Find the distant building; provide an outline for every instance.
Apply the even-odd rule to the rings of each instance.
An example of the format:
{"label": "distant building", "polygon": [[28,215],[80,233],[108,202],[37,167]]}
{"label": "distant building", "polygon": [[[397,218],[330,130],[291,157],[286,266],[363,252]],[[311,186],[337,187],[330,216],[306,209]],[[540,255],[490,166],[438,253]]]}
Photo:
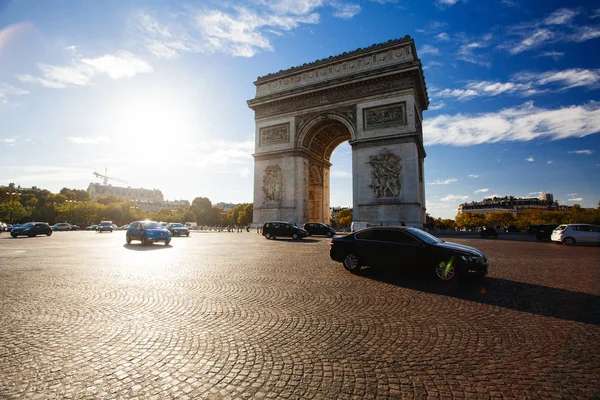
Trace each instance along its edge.
{"label": "distant building", "polygon": [[237,203],[232,203],[220,202],[216,204],[215,203],[214,207],[218,207],[217,206],[222,208],[227,212],[231,211],[234,208],[239,204]]}
{"label": "distant building", "polygon": [[554,201],[552,193],[542,192],[539,197],[531,198],[517,198],[510,196],[500,198],[496,197],[492,198],[487,198],[482,201],[466,203],[461,204],[458,208],[458,214],[465,213],[480,213],[486,215],[491,212],[508,212],[515,216],[519,215],[524,211],[529,209],[548,210],[569,210],[570,206],[560,206],[557,201]]}
{"label": "distant building", "polygon": [[141,188],[121,187],[96,183],[90,183],[87,190],[91,197],[94,201],[102,197],[112,195],[125,200],[135,201],[142,210],[147,211],[157,211],[163,208],[185,207],[190,205],[189,201],[185,200],[165,201],[162,192],[156,188],[152,190]]}

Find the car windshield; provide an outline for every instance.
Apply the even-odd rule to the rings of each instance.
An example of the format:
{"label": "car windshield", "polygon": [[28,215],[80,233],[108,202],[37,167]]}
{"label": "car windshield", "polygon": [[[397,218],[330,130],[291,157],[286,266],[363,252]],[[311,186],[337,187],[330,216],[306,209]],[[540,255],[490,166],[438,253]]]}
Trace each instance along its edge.
{"label": "car windshield", "polygon": [[442,243],[443,241],[427,232],[424,231],[420,229],[414,228],[412,228],[408,231],[418,238],[423,241],[429,244],[433,244]]}
{"label": "car windshield", "polygon": [[17,226],[20,228],[29,228],[33,227],[33,223],[24,223],[26,224],[16,225]]}
{"label": "car windshield", "polygon": [[164,228],[162,225],[157,222],[154,222],[150,221],[148,222],[144,222],[142,223],[142,227],[145,229],[159,229]]}
{"label": "car windshield", "polygon": [[176,227],[175,228],[179,227],[183,227],[183,225],[179,223],[174,223],[169,225],[172,227]]}

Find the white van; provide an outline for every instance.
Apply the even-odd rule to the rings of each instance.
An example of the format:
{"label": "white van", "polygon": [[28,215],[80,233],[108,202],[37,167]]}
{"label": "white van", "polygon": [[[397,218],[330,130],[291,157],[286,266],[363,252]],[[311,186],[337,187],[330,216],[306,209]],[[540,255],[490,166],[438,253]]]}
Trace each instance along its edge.
{"label": "white van", "polygon": [[351,232],[353,232],[364,229],[371,226],[367,221],[353,221],[351,224]]}

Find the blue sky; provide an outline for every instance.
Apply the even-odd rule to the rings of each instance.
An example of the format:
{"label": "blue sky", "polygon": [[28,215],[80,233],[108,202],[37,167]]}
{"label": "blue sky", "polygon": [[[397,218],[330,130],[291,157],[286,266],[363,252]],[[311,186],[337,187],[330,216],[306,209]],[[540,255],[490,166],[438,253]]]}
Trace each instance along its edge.
{"label": "blue sky", "polygon": [[[361,1],[325,0],[169,1],[0,0],[0,184],[33,185],[56,192],[64,187],[85,189],[106,166],[116,185],[161,189],[167,199],[189,199],[202,195],[216,202],[253,202],[254,118],[245,101],[254,98],[256,77],[411,34],[423,65],[431,106],[424,114],[425,168],[427,210],[433,217],[454,218],[459,204],[492,196],[532,197],[545,190],[561,203],[595,207],[600,199],[600,1],[448,0],[383,0]],[[345,142],[332,155],[331,205],[347,206],[352,203],[350,146]]]}

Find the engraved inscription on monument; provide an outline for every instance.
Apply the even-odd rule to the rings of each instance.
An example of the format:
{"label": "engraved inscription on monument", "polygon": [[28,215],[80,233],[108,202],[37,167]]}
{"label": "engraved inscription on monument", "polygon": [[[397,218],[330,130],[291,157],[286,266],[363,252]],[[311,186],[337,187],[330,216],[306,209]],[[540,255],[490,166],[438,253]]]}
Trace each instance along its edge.
{"label": "engraved inscription on monument", "polygon": [[373,129],[397,125],[407,125],[406,108],[406,103],[404,102],[394,104],[381,107],[369,108],[363,110],[364,129]]}
{"label": "engraved inscription on monument", "polygon": [[366,163],[371,164],[371,183],[369,186],[373,191],[375,198],[382,198],[399,197],[401,186],[400,182],[401,164],[401,158],[385,148],[380,154],[370,157],[370,161]]}
{"label": "engraved inscription on monument", "polygon": [[279,143],[285,143],[289,142],[290,138],[290,127],[289,123],[285,123],[287,124],[283,124],[262,128],[260,130],[260,145],[274,144]]}
{"label": "engraved inscription on monument", "polygon": [[273,202],[279,202],[283,200],[283,176],[282,171],[279,165],[271,165],[266,167],[263,179],[263,183],[264,203]]}

